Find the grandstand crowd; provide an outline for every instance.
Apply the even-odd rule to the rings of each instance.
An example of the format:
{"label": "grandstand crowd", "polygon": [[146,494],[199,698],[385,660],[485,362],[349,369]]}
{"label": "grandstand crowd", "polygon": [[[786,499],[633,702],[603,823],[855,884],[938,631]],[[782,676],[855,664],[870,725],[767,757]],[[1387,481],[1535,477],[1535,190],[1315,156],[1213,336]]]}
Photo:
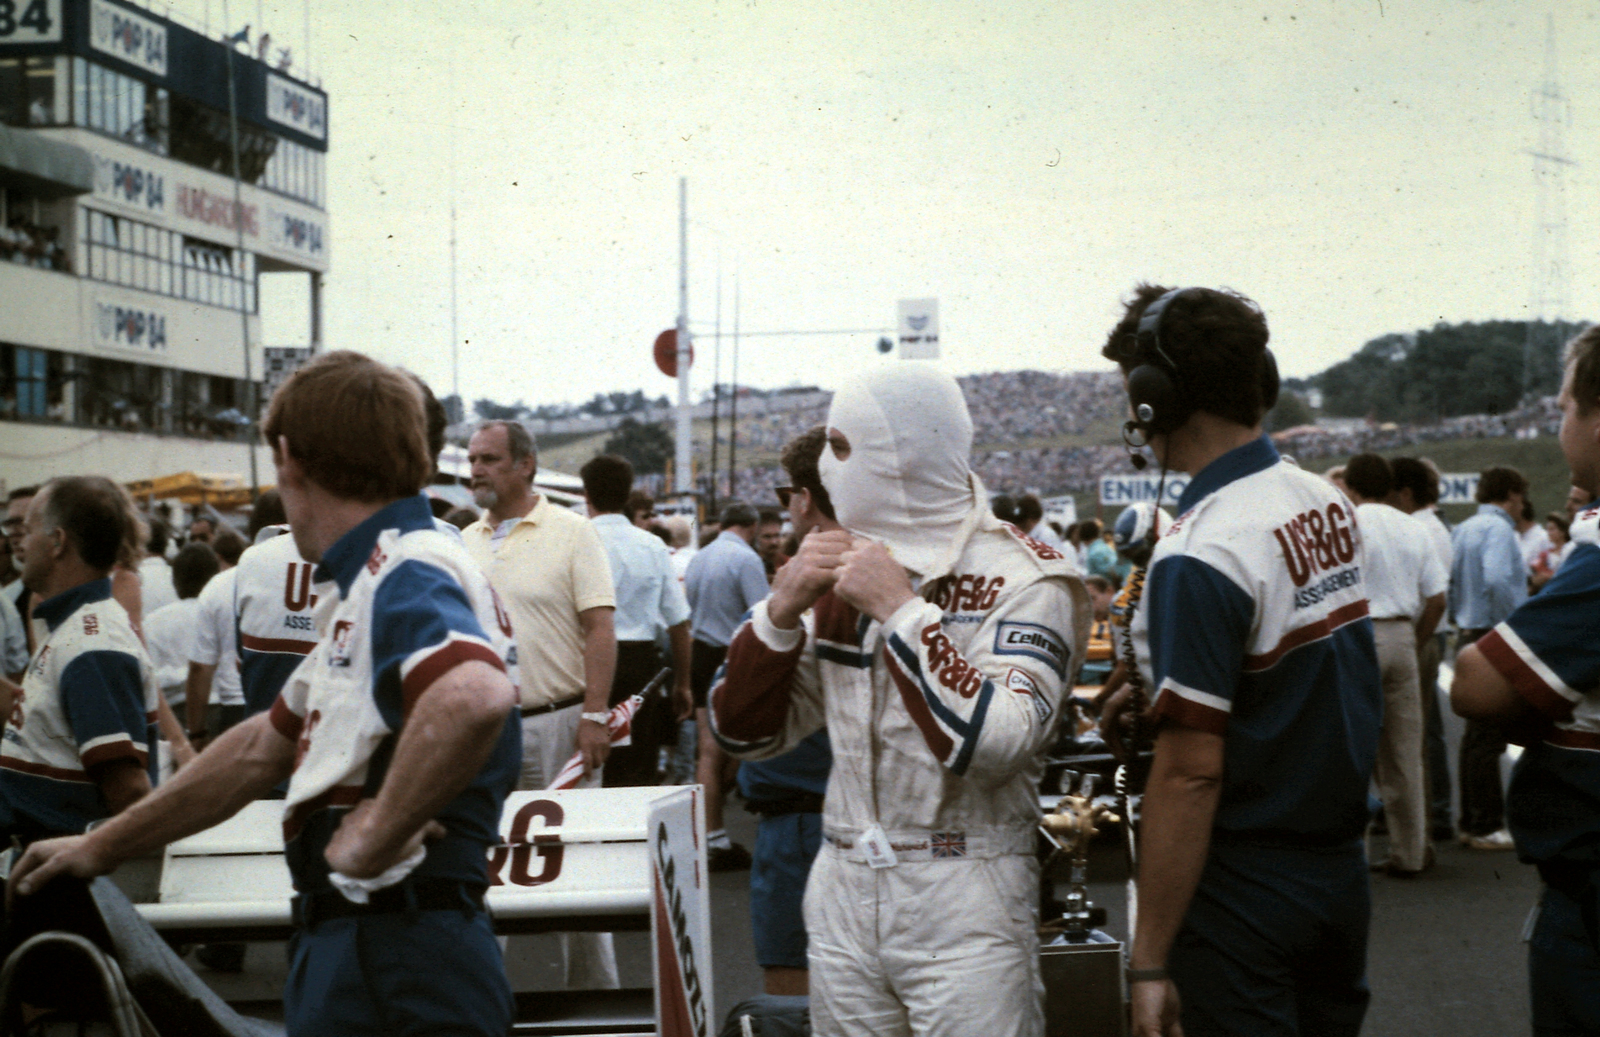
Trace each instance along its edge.
{"label": "grandstand crowd", "polygon": [[[1124,419],[1125,398],[1116,375],[1098,372],[1050,373],[1033,370],[962,375],[958,380],[968,401],[974,427],[973,468],[991,490],[1051,496],[1095,491],[1102,476],[1133,473],[1126,449],[1115,444],[1059,445],[1049,440],[1112,430]],[[1562,415],[1553,395],[1507,413],[1450,417],[1428,424],[1357,421],[1271,430],[1279,450],[1307,462],[1370,451],[1383,452],[1442,441],[1555,436]],[[736,441],[725,423],[716,436],[720,455],[726,461],[730,444],[740,453],[775,455],[789,441],[825,419],[830,396],[821,393],[810,405],[739,420]],[[714,497],[770,501],[784,477],[775,459],[740,465],[731,479],[720,471]],[[665,476],[643,475],[641,484],[654,495],[664,492]],[[702,474],[700,491],[711,497],[711,478]]]}

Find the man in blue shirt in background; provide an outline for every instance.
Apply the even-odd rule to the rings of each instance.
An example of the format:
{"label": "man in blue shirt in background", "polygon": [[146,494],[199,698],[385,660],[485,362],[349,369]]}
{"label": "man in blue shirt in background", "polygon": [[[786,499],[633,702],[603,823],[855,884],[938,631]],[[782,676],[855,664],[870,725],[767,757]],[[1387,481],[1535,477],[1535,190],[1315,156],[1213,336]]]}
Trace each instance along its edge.
{"label": "man in blue shirt in background", "polygon": [[[1528,482],[1516,469],[1494,466],[1481,473],[1476,496],[1480,506],[1477,513],[1456,527],[1452,534],[1453,549],[1450,588],[1451,617],[1461,632],[1457,650],[1473,643],[1511,614],[1527,597],[1527,571],[1515,529],[1514,516],[1520,514],[1527,497]],[[1504,826],[1504,803],[1499,761],[1508,743],[1498,726],[1468,718],[1461,742],[1459,754],[1460,838],[1465,845],[1480,850],[1511,850],[1512,838]]]}
{"label": "man in blue shirt in background", "polygon": [[1453,708],[1472,723],[1492,725],[1526,745],[1513,774],[1508,805],[1510,827],[1520,859],[1537,866],[1545,886],[1527,944],[1533,1031],[1537,1037],[1600,1033],[1600,724],[1600,500],[1600,334],[1600,329],[1590,328],[1569,344],[1560,401],[1563,417],[1559,438],[1575,486],[1590,503],[1578,511],[1572,524],[1573,552],[1544,589],[1458,655],[1451,697]]}

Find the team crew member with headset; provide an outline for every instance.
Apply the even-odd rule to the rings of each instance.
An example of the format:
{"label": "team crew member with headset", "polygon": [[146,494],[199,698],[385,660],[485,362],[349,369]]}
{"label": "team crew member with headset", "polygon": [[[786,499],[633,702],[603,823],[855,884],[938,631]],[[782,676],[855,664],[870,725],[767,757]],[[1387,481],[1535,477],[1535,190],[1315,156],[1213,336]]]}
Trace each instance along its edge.
{"label": "team crew member with headset", "polygon": [[1349,504],[1331,485],[1281,459],[1260,426],[1276,397],[1278,380],[1264,316],[1251,300],[1230,292],[1141,285],[1102,350],[1125,374],[1132,411],[1129,442],[1147,441],[1162,470],[1191,474],[1172,526],[1157,540],[1131,630],[1142,682],[1153,697],[1155,755],[1143,805],[1138,917],[1130,959],[1134,1033],[1143,1037],[1160,1034],[1216,1035],[1357,1035],[1369,997],[1364,973],[1370,902],[1362,835],[1368,820],[1367,791],[1377,749],[1382,693],[1363,583],[1362,542]]}
{"label": "team crew member with headset", "polygon": [[284,1003],[290,1037],[434,1033],[504,1035],[511,1024],[512,1000],[501,956],[483,907],[488,847],[497,841],[502,804],[517,775],[521,749],[516,690],[506,671],[513,641],[487,582],[458,541],[437,531],[422,487],[429,473],[421,396],[406,376],[358,354],[340,351],[320,356],[295,372],[274,396],[264,426],[294,541],[328,584],[316,617],[326,632],[268,710],[230,729],[161,789],[86,836],[34,843],[11,873],[8,894],[29,895],[62,871],[86,878],[224,820],[291,774],[285,813],[286,859],[298,894]]}

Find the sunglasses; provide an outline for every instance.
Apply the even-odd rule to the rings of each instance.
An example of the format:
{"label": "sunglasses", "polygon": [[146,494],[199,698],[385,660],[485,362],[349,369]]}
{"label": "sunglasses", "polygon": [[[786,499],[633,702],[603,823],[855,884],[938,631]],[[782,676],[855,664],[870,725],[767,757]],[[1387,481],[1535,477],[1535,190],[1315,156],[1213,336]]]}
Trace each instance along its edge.
{"label": "sunglasses", "polygon": [[790,505],[791,498],[797,489],[795,486],[776,486],[775,492],[781,506],[787,509]]}

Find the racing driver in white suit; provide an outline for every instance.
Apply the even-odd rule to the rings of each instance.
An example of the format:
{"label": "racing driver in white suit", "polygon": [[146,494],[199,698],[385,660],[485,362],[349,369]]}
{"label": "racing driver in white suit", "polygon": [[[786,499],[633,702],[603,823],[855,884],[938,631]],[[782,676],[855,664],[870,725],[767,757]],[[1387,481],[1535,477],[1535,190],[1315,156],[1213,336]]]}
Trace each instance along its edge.
{"label": "racing driver in white suit", "polygon": [[811,533],[734,637],[711,699],[712,730],[730,753],[753,760],[778,755],[826,724],[835,755],[823,813],[825,841],[811,872],[805,897],[813,1028],[820,1035],[1042,1035],[1044,1026],[1037,948],[1038,868],[1033,854],[1042,762],[1086,641],[1089,603],[1073,562],[990,515],[986,490],[967,466],[973,427],[957,383],[931,367],[907,362],[859,376],[834,396],[819,470],[845,531]]}

